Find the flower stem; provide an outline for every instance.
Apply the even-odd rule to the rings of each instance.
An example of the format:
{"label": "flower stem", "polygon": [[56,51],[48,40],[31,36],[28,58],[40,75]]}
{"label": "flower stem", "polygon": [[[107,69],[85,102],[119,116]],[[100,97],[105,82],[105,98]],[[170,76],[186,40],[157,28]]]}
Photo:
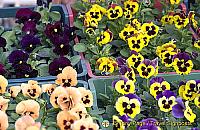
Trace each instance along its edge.
{"label": "flower stem", "polygon": [[149,85],[149,79],[150,78],[146,79],[146,91],[148,91]]}

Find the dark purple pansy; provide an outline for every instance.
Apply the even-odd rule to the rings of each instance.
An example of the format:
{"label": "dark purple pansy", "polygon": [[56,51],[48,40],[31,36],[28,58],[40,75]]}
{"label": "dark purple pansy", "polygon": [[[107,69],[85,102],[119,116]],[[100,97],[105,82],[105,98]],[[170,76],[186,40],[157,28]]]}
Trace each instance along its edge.
{"label": "dark purple pansy", "polygon": [[13,50],[15,51],[11,52],[12,53],[8,56],[9,62],[13,64],[14,65],[20,64],[24,63],[28,60],[29,56],[27,53],[21,50]]}
{"label": "dark purple pansy", "polygon": [[172,96],[176,97],[176,94],[174,92],[169,90],[165,90],[164,92],[157,95],[156,99],[158,100],[158,99],[163,97],[164,95],[166,98],[170,98]]}
{"label": "dark purple pansy", "polygon": [[153,77],[152,79],[151,77],[150,84],[150,85],[156,82],[159,83],[161,83],[166,80],[162,77]]}
{"label": "dark purple pansy", "polygon": [[68,58],[64,57],[59,57],[61,58],[57,58],[53,60],[54,61],[50,63],[49,68],[49,74],[55,76],[62,72],[63,68],[65,68],[67,66],[72,66],[70,60]]}
{"label": "dark purple pansy", "polygon": [[191,128],[191,130],[200,130],[200,128]]}
{"label": "dark purple pansy", "polygon": [[34,35],[35,35],[37,31],[36,27],[36,23],[32,21],[29,21],[25,22],[25,23],[23,27],[22,26],[22,31],[27,34]]}
{"label": "dark purple pansy", "polygon": [[148,66],[152,65],[155,69],[158,65],[158,58],[153,59],[155,60],[144,59],[141,63],[143,63],[147,66]]}
{"label": "dark purple pansy", "polygon": [[126,129],[131,121],[130,117],[126,115],[122,115],[124,116],[120,116],[119,119],[121,119],[123,122],[125,126]]}
{"label": "dark purple pansy", "polygon": [[38,71],[34,69],[32,69],[31,65],[26,63],[22,63],[24,64],[20,64],[15,66],[15,70],[16,78],[30,78],[37,77],[38,73]]}
{"label": "dark purple pansy", "polygon": [[6,45],[6,39],[2,37],[0,37],[0,49],[2,47],[3,49]]}
{"label": "dark purple pansy", "polygon": [[26,35],[22,38],[21,42],[21,46],[25,51],[29,53],[33,51],[36,47],[36,46],[41,44],[40,39],[32,35]]}
{"label": "dark purple pansy", "polygon": [[180,60],[184,59],[185,63],[186,62],[191,59],[189,55],[187,53],[183,52],[184,53],[179,53],[174,55],[173,58],[173,59],[178,58]]}
{"label": "dark purple pansy", "polygon": [[119,67],[126,65],[126,60],[124,58],[120,57],[119,56],[116,60]]}
{"label": "dark purple pansy", "polygon": [[137,98],[140,103],[141,104],[142,104],[142,100],[139,98],[141,97],[139,97],[135,94],[128,94],[123,96],[130,98],[128,99],[134,99],[135,98],[136,100]]}
{"label": "dark purple pansy", "polygon": [[45,32],[46,36],[50,39],[54,41],[54,38],[59,37],[61,34],[62,36],[63,31],[62,30],[61,22],[59,21],[53,24],[50,24],[50,23],[46,25],[46,28],[44,32]]}
{"label": "dark purple pansy", "polygon": [[27,21],[31,21],[38,22],[39,21],[41,17],[40,13],[30,10],[32,9],[26,8],[23,8],[19,9],[16,13],[16,20],[17,18],[16,22],[19,23],[25,23]]}
{"label": "dark purple pansy", "polygon": [[185,108],[182,98],[177,98],[176,100],[177,104],[172,107],[172,115],[177,118],[183,118],[184,116],[184,112]]}
{"label": "dark purple pansy", "polygon": [[75,32],[75,28],[74,27],[70,27],[67,25],[65,25],[64,30],[64,37],[68,37],[70,41],[74,40],[76,36]]}
{"label": "dark purple pansy", "polygon": [[0,75],[4,75],[6,73],[6,69],[5,69],[3,64],[0,63]]}
{"label": "dark purple pansy", "polygon": [[53,42],[53,43],[55,47],[53,50],[53,52],[57,54],[58,55],[63,56],[68,54],[70,49],[69,41],[67,40],[63,37],[58,37],[54,39],[56,40]]}
{"label": "dark purple pansy", "polygon": [[156,119],[152,118],[148,118],[146,119],[142,119],[144,120],[140,121],[142,125],[141,126],[137,125],[136,130],[158,130],[158,125],[157,127],[156,122],[158,122]]}

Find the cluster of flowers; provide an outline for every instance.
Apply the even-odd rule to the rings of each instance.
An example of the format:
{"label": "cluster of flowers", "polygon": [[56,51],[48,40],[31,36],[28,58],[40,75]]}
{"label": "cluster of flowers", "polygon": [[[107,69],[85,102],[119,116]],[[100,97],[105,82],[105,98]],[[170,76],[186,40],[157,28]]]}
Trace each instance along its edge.
{"label": "cluster of flowers", "polygon": [[[71,67],[65,67],[61,73],[57,77],[55,84],[43,84],[41,88],[37,81],[29,80],[28,83],[22,83],[21,86],[15,86],[9,87],[8,91],[13,99],[19,96],[21,91],[23,95],[28,100],[23,100],[18,103],[15,110],[17,114],[22,116],[16,120],[15,125],[15,130],[38,130],[42,129],[42,122],[35,122],[41,115],[41,107],[38,100],[42,94],[47,93],[49,96],[51,107],[59,109],[59,112],[56,117],[57,122],[57,126],[62,130],[71,130],[69,129],[76,130],[84,129],[93,130],[98,130],[99,126],[94,123],[92,117],[88,113],[86,108],[92,107],[93,103],[93,96],[91,91],[83,87],[72,87],[77,85],[77,72]],[[0,106],[1,104],[0,113],[0,129],[5,130],[9,127],[8,118],[6,111],[9,105],[10,100],[0,95]],[[8,83],[7,79],[0,75],[1,87],[1,94],[5,94]],[[45,116],[46,119],[49,116]]]}
{"label": "cluster of flowers", "polygon": [[[16,16],[16,22],[21,26],[22,32],[23,33],[18,34],[15,32],[17,37],[20,37],[16,39],[19,40],[19,47],[12,49],[15,51],[12,51],[9,55],[9,63],[11,63],[13,68],[15,72],[11,75],[16,75],[16,78],[33,77],[37,77],[38,73],[37,67],[31,65],[26,62],[29,60],[36,60],[34,59],[40,60],[44,58],[43,56],[35,54],[31,54],[34,49],[41,46],[44,48],[53,48],[53,52],[59,56],[58,58],[52,59],[50,56],[49,59],[53,60],[50,64],[49,69],[49,74],[55,76],[61,72],[63,68],[67,66],[71,66],[71,63],[69,59],[64,57],[64,56],[68,54],[70,50],[70,44],[69,46],[70,41],[74,39],[75,38],[75,34],[74,33],[75,29],[66,25],[62,25],[64,24],[59,21],[54,22],[56,23],[42,23],[41,16],[40,12],[33,11],[27,8],[22,8],[17,11]],[[2,37],[0,37],[0,48],[3,48],[4,51],[6,51],[6,39]],[[1,64],[0,70],[0,74],[4,75],[7,73],[12,73],[5,69],[3,65]],[[49,39],[52,44],[52,45],[46,42],[47,41],[48,41]],[[44,32],[41,32],[41,25],[43,29],[42,31]],[[58,62],[62,63],[63,64],[58,64]],[[45,41],[43,40],[45,37]],[[30,57],[35,57],[33,58]]]}
{"label": "cluster of flowers", "polygon": [[[119,38],[125,41],[131,51],[135,51],[137,54],[132,54],[127,60],[128,66],[137,69],[139,62],[141,63],[144,59],[140,53],[144,47],[148,45],[151,41],[151,39],[155,38],[159,33],[163,33],[162,27],[167,24],[174,24],[177,29],[181,29],[185,27],[190,24],[197,29],[197,22],[195,19],[195,15],[192,10],[186,17],[186,13],[184,11],[174,12],[170,10],[168,14],[163,16],[157,19],[161,22],[162,26],[159,26],[152,22],[144,22],[138,19],[137,18],[136,14],[139,10],[139,2],[135,1],[127,0],[122,3],[122,6],[111,2],[107,9],[97,4],[93,4],[89,10],[83,15],[81,15],[81,19],[82,17],[86,33],[90,36],[95,36],[97,31],[100,30],[99,23],[100,25],[103,20],[103,24],[108,18],[108,21],[120,20],[124,18],[129,21],[128,23],[124,22],[125,26],[118,34]],[[193,64],[191,60],[189,55],[182,50],[176,49],[175,41],[172,40],[165,44],[157,47],[157,54],[161,59],[162,63],[167,67],[172,67],[173,65],[175,71],[179,74],[189,74],[193,67]],[[97,61],[96,64],[99,70],[104,74],[108,74],[113,73],[115,69],[117,69],[115,62],[115,58],[100,57]],[[109,26],[109,22],[104,30],[100,32],[100,36],[96,36],[96,43],[101,46],[109,43],[117,39],[114,39],[114,33],[110,31]],[[175,3],[176,5],[180,4],[180,0],[172,1],[174,0],[169,0],[169,3],[173,6]],[[194,43],[194,46],[198,48],[199,41],[197,39]],[[112,62],[106,62],[109,58]],[[134,63],[137,62],[135,67],[132,67],[136,64]],[[102,63],[105,68],[102,68]],[[137,61],[137,56],[138,58],[139,61]]]}
{"label": "cluster of flowers", "polygon": [[[197,116],[196,115],[191,108],[195,109],[193,103],[190,103],[190,101],[193,101],[197,108],[200,108],[200,95],[199,97],[200,88],[199,90],[200,85],[200,81],[198,80],[190,80],[186,82],[180,82],[179,89],[179,97],[176,96],[176,93],[171,90],[170,89],[170,83],[166,81],[163,77],[154,77],[148,82],[150,82],[149,89],[149,93],[153,96],[156,101],[157,99],[157,105],[160,110],[161,111],[166,113],[171,112],[172,115],[176,118],[183,118],[185,117],[190,123],[194,122]],[[142,100],[136,95],[137,91],[135,86],[136,78],[135,80],[135,75],[132,75],[132,79],[128,79],[126,75],[125,76],[125,77],[118,80],[113,81],[112,85],[116,91],[120,94],[116,102],[115,107],[120,116],[119,117],[115,115],[113,117],[113,122],[114,126],[117,130],[121,130],[126,128],[130,126],[133,120],[141,111]],[[160,129],[159,125],[158,124],[156,125],[157,120],[156,120],[152,118],[142,119],[143,125],[139,126],[137,126],[137,130],[139,130],[143,128],[149,128]],[[152,124],[145,123],[145,122],[149,122],[150,120]]]}

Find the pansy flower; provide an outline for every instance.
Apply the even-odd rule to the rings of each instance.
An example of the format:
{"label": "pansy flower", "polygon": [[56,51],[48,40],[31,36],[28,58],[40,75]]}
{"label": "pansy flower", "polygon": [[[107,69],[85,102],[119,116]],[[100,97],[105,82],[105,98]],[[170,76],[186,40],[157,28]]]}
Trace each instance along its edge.
{"label": "pansy flower", "polygon": [[11,95],[11,97],[16,98],[14,97],[18,97],[17,96],[21,90],[21,87],[19,86],[13,86],[9,87],[8,91]]}
{"label": "pansy flower", "polygon": [[22,116],[27,115],[31,116],[35,121],[39,116],[40,107],[39,103],[34,100],[25,100],[20,102],[19,102],[16,107],[16,113],[22,115]]}
{"label": "pansy flower", "polygon": [[11,100],[7,99],[6,99],[1,96],[0,97],[0,110],[2,111],[6,111],[8,107],[8,102]]}
{"label": "pansy flower", "polygon": [[134,51],[131,51],[131,55],[127,60],[128,65],[130,68],[134,68],[137,69],[137,68],[144,59],[144,58],[141,54]]}
{"label": "pansy flower", "polygon": [[86,89],[87,88],[81,87],[78,88],[81,94],[81,103],[86,107],[92,107],[93,103],[93,95],[91,91]]}
{"label": "pansy flower", "polygon": [[54,38],[53,42],[54,46],[53,52],[58,55],[63,56],[68,54],[69,52],[70,47],[69,43],[69,39],[66,39],[65,37],[57,36],[59,37]]}
{"label": "pansy flower", "polygon": [[22,30],[25,34],[34,35],[37,33],[36,24],[36,23],[32,21],[29,21],[25,22],[25,23],[22,28]]}
{"label": "pansy flower", "polygon": [[160,94],[166,90],[170,90],[170,84],[166,81],[165,80],[163,77],[155,77],[151,79],[150,82],[150,94],[155,98]]}
{"label": "pansy flower", "polygon": [[195,96],[197,97],[194,99],[194,103],[199,109],[200,107],[200,95],[199,96]]}
{"label": "pansy flower", "polygon": [[199,50],[200,48],[200,40],[195,40],[194,43],[194,47],[198,48]]}
{"label": "pansy flower", "polygon": [[119,19],[117,18],[122,17],[123,13],[123,10],[119,5],[111,3],[108,8],[107,12],[107,16],[110,20]]}
{"label": "pansy flower", "polygon": [[162,25],[169,24],[173,24],[173,15],[164,15],[161,19]]}
{"label": "pansy flower", "polygon": [[[140,30],[141,26],[141,23],[137,20],[139,19],[134,19],[128,23],[128,27],[130,25],[134,28],[138,30]],[[127,26],[127,25],[126,24],[126,26]]]}
{"label": "pansy flower", "polygon": [[149,78],[154,75],[157,75],[158,61],[158,60],[156,57],[154,60],[144,59],[137,68],[137,70],[139,73],[140,77],[148,79]]}
{"label": "pansy flower", "polygon": [[83,119],[75,121],[73,125],[72,126],[72,130],[99,130],[99,126],[95,123],[94,123],[92,118],[85,118],[87,119]]}
{"label": "pansy flower", "polygon": [[189,20],[185,15],[181,13],[178,13],[174,15],[174,19],[175,27],[179,29],[180,29],[187,26],[189,22]]}
{"label": "pansy flower", "polygon": [[174,51],[166,51],[162,53],[161,54],[162,60],[162,64],[163,64],[167,67],[171,67],[173,64],[173,56],[178,53]]}
{"label": "pansy flower", "polygon": [[185,104],[181,98],[177,98],[176,101],[177,104],[173,106],[172,111],[172,115],[177,118],[184,118],[184,117],[189,121],[192,123],[193,123],[196,117],[196,115],[189,106],[189,101],[186,101]]}
{"label": "pansy flower", "polygon": [[141,101],[139,97],[137,95],[133,94],[129,94],[118,98],[118,100],[116,102],[115,107],[116,105],[116,110],[118,111],[121,116],[125,114],[132,118],[133,118],[138,114],[140,113]]}
{"label": "pansy flower", "polygon": [[81,101],[81,94],[79,90],[77,89],[79,88],[71,87],[67,87],[69,88],[64,88],[66,89],[63,93],[58,96],[57,101],[58,104],[62,110],[70,110],[77,104]]}
{"label": "pansy flower", "polygon": [[57,100],[59,96],[63,94],[65,91],[66,93],[66,89],[63,87],[56,87],[52,94],[50,96],[50,101],[51,105],[55,108],[59,108],[59,105]]}
{"label": "pansy flower", "polygon": [[138,13],[139,5],[137,2],[130,0],[129,0],[124,2],[124,6],[125,10],[129,10],[130,11],[132,15],[136,13],[137,11]]}
{"label": "pansy flower", "polygon": [[195,19],[195,15],[194,11],[191,11],[188,13],[188,17],[190,22],[193,26],[196,30],[198,27],[198,23]]}
{"label": "pansy flower", "polygon": [[185,88],[187,91],[194,92],[198,94],[200,91],[200,80],[190,80],[186,82]]}
{"label": "pansy flower", "polygon": [[0,75],[0,93],[3,94],[6,92],[6,88],[8,85],[8,81],[4,76]]}
{"label": "pansy flower", "polygon": [[71,64],[71,62],[68,58],[64,57],[60,56],[62,57],[56,58],[49,64],[49,74],[55,76],[61,73],[62,73],[62,71],[65,67],[69,66],[73,66]]}
{"label": "pansy flower", "polygon": [[0,63],[0,75],[2,75],[6,74],[7,71],[6,70],[3,64]]}
{"label": "pansy flower", "polygon": [[117,92],[123,94],[123,95],[131,93],[134,93],[135,92],[135,88],[134,81],[126,79],[127,78],[122,78],[122,79],[114,81],[112,84],[112,85],[116,90]]}
{"label": "pansy flower", "polygon": [[56,88],[56,84],[43,84],[42,87],[42,92],[45,92],[49,95],[51,95]]}
{"label": "pansy flower", "polygon": [[113,37],[113,36],[112,32],[108,29],[105,31],[100,33],[102,34],[98,37],[97,37],[96,41],[99,45],[103,45],[108,43],[112,41]]}
{"label": "pansy flower", "polygon": [[[189,89],[186,90],[186,82],[181,81],[179,84],[179,96],[183,98],[185,100],[189,100],[190,101],[194,100],[194,99],[196,96],[197,95],[196,92],[194,92]],[[192,87],[193,85],[192,84],[195,82],[193,81],[192,80],[193,83],[189,83],[191,84]],[[195,85],[196,87],[196,82]],[[188,81],[190,82],[192,81]]]}
{"label": "pansy flower", "polygon": [[25,23],[27,21],[34,21],[36,23],[40,20],[41,16],[40,13],[33,11],[28,8],[23,8],[19,9],[16,13],[16,20],[17,18],[16,22],[19,23]]}
{"label": "pansy flower", "polygon": [[130,25],[126,26],[125,26],[123,30],[119,33],[119,37],[124,40],[126,41],[129,37],[135,35],[133,34],[137,34],[137,30]]}
{"label": "pansy flower", "polygon": [[98,21],[95,19],[90,17],[92,16],[88,15],[85,15],[84,20],[84,26],[87,27],[92,27],[96,28],[98,25]]}
{"label": "pansy flower", "polygon": [[141,26],[141,30],[147,34],[149,38],[153,38],[153,37],[157,36],[159,29],[159,27],[152,22],[150,23],[145,23]]}
{"label": "pansy flower", "polygon": [[56,84],[57,84],[63,87],[67,87],[76,86],[78,81],[77,80],[77,74],[76,70],[71,67],[72,66],[69,66],[65,67],[62,71],[62,73],[57,75]]}
{"label": "pansy flower", "polygon": [[129,20],[133,18],[133,16],[130,10],[126,9],[123,9],[123,12],[125,19],[129,19]]}
{"label": "pansy flower", "polygon": [[165,90],[163,93],[159,94],[156,98],[158,101],[158,105],[161,111],[166,112],[170,112],[171,111],[173,106],[176,104],[175,99],[176,101],[176,97],[175,93],[169,90]]}
{"label": "pansy flower", "polygon": [[16,78],[32,78],[37,76],[38,75],[38,71],[32,68],[30,64],[24,63],[20,63],[22,64],[18,64],[14,66],[15,68],[14,67],[15,70]]}
{"label": "pansy flower", "polygon": [[26,35],[22,37],[21,42],[21,46],[26,52],[31,53],[37,46],[38,45],[42,44],[41,43],[39,38],[32,35]]}
{"label": "pansy flower", "polygon": [[71,130],[72,123],[73,125],[75,121],[79,119],[79,118],[76,113],[68,112],[70,111],[62,111],[58,113],[57,116],[57,125],[59,126],[60,130]]}
{"label": "pansy flower", "polygon": [[[136,81],[135,73],[133,69],[131,68],[129,68],[125,65],[121,66],[120,67],[119,72],[123,75],[124,75],[125,78],[134,82]],[[119,63],[118,64],[119,66]]]}
{"label": "pansy flower", "polygon": [[48,23],[46,26],[46,27],[44,31],[47,37],[52,40],[62,34],[63,32],[62,28],[61,23],[62,22],[58,21],[53,24]]}
{"label": "pansy flower", "polygon": [[27,83],[29,84],[22,83],[21,86],[23,95],[26,97],[30,97],[30,98],[34,99],[38,98],[41,94],[42,92],[41,88],[38,84],[34,84],[34,85]]}
{"label": "pansy flower", "polygon": [[137,125],[136,130],[161,130],[161,129],[158,125],[157,127],[157,123],[158,121],[156,119],[152,118],[148,118],[141,120],[140,123],[137,124],[143,124],[141,125]]}
{"label": "pansy flower", "polygon": [[98,59],[96,63],[98,66],[98,70],[102,71],[101,72],[101,74],[106,75],[107,75],[114,72],[114,71],[117,67],[117,63],[113,58],[109,57],[110,58],[106,57],[102,57]]}
{"label": "pansy flower", "polygon": [[12,63],[12,65],[18,65],[24,63],[26,63],[29,57],[29,55],[25,52],[21,50],[15,50],[13,51],[12,51],[8,57],[10,63]]}
{"label": "pansy flower", "polygon": [[7,45],[6,39],[0,36],[0,48],[3,48],[5,51],[6,43]]}
{"label": "pansy flower", "polygon": [[139,36],[133,36],[127,39],[128,43],[128,45],[131,51],[134,51],[139,52],[140,51],[145,47],[144,42],[145,44],[143,37],[140,36],[142,35],[137,35]]}
{"label": "pansy flower", "polygon": [[179,53],[174,55],[173,58],[173,66],[176,72],[177,73],[181,75],[186,75],[190,73],[193,67],[193,63],[190,57],[187,53],[183,52],[184,53]]}
{"label": "pansy flower", "polygon": [[7,130],[7,129],[9,126],[8,117],[6,113],[2,111],[0,111],[0,118],[1,116],[0,121],[0,129],[3,130]]}
{"label": "pansy flower", "polygon": [[84,105],[80,103],[78,103],[70,110],[72,113],[76,113],[78,115],[79,119],[83,119],[86,118],[87,114],[88,116],[87,111]]}
{"label": "pansy flower", "polygon": [[96,4],[95,4],[91,6],[93,7],[85,14],[88,15],[92,18],[98,21],[101,21],[102,18],[104,13],[107,12],[105,11],[107,10],[102,7]]}
{"label": "pansy flower", "polygon": [[177,4],[181,3],[180,2],[180,0],[169,0],[172,5]]}
{"label": "pansy flower", "polygon": [[164,53],[166,51],[171,51],[178,52],[178,50],[176,48],[176,44],[173,43],[176,42],[172,40],[166,43],[161,46],[157,46],[156,50],[156,54],[162,59],[162,53]]}
{"label": "pansy flower", "polygon": [[75,29],[76,31],[75,27],[70,27],[70,26],[66,24],[65,26],[64,24],[64,32],[63,36],[67,39],[69,39],[69,41],[71,41],[75,39],[76,36]]}
{"label": "pansy flower", "polygon": [[129,117],[126,115],[121,116],[119,117],[114,115],[112,118],[113,120],[113,129],[118,130],[124,130],[128,125],[130,121]]}
{"label": "pansy flower", "polygon": [[27,116],[22,116],[20,119],[19,117],[15,123],[15,130],[40,130],[41,124],[42,123],[36,122],[35,121],[31,116],[25,115]]}

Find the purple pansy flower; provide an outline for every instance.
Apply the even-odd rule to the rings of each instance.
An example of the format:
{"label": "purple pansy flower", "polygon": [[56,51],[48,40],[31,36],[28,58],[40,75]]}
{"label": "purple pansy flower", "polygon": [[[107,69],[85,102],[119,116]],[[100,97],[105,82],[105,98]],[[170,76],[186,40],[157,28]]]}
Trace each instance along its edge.
{"label": "purple pansy flower", "polygon": [[135,94],[128,94],[123,96],[130,98],[128,99],[138,99],[138,100],[142,106],[142,101],[140,97],[139,97]]}
{"label": "purple pansy flower", "polygon": [[139,122],[142,122],[143,125],[139,126],[137,124],[136,130],[159,130],[159,128],[156,124],[158,121],[156,119],[152,118],[145,118],[147,119],[143,119],[143,120]]}
{"label": "purple pansy flower", "polygon": [[155,78],[151,78],[150,83],[150,85],[156,82],[159,83],[161,83],[166,80],[162,77],[153,77]]}
{"label": "purple pansy flower", "polygon": [[54,38],[59,37],[61,34],[62,36],[63,31],[62,30],[61,22],[59,21],[55,22],[57,23],[51,24],[47,24],[46,27],[45,31],[44,31],[47,37],[53,41],[55,41]]}
{"label": "purple pansy flower", "polygon": [[177,118],[183,118],[184,116],[185,105],[184,104],[182,98],[177,98],[176,101],[177,104],[172,107],[172,115]]}
{"label": "purple pansy flower", "polygon": [[26,35],[22,38],[21,42],[21,46],[25,51],[29,53],[33,51],[36,47],[36,46],[41,44],[40,39],[32,35]]}
{"label": "purple pansy flower", "polygon": [[191,128],[191,130],[200,130],[200,128]]}
{"label": "purple pansy flower", "polygon": [[11,53],[8,58],[10,63],[12,63],[14,65],[25,63],[26,63],[27,59],[28,61],[29,55],[27,53],[21,50],[15,50],[12,52]]}
{"label": "purple pansy flower", "polygon": [[30,10],[32,9],[26,8],[22,8],[20,9],[16,12],[16,16],[17,20],[16,22],[21,23],[25,23],[27,21],[31,21],[38,22],[39,21],[41,17],[40,13]]}
{"label": "purple pansy flower", "polygon": [[53,60],[54,61],[50,63],[49,68],[49,74],[55,76],[62,72],[63,68],[65,68],[67,66],[72,66],[70,60],[68,58],[64,57],[59,57],[61,58],[57,58]]}
{"label": "purple pansy flower", "polygon": [[64,37],[68,37],[70,41],[74,40],[76,36],[75,32],[75,28],[74,27],[70,27],[67,25],[65,25],[64,30]]}
{"label": "purple pansy flower", "polygon": [[37,31],[36,27],[36,23],[32,21],[29,21],[25,22],[25,23],[23,27],[22,26],[22,31],[27,34],[34,35],[35,35]]}
{"label": "purple pansy flower", "polygon": [[7,72],[6,71],[3,64],[0,63],[0,75],[3,75]]}
{"label": "purple pansy flower", "polygon": [[67,55],[69,53],[70,45],[69,46],[69,41],[67,40],[63,37],[56,37],[58,38],[54,38],[56,39],[54,43],[53,43],[55,47],[53,50],[53,52],[57,54],[58,55],[62,55],[60,56]]}
{"label": "purple pansy flower", "polygon": [[15,68],[16,78],[30,78],[37,77],[38,73],[38,71],[34,69],[32,69],[31,65],[26,63],[21,63],[23,64],[16,65]]}

